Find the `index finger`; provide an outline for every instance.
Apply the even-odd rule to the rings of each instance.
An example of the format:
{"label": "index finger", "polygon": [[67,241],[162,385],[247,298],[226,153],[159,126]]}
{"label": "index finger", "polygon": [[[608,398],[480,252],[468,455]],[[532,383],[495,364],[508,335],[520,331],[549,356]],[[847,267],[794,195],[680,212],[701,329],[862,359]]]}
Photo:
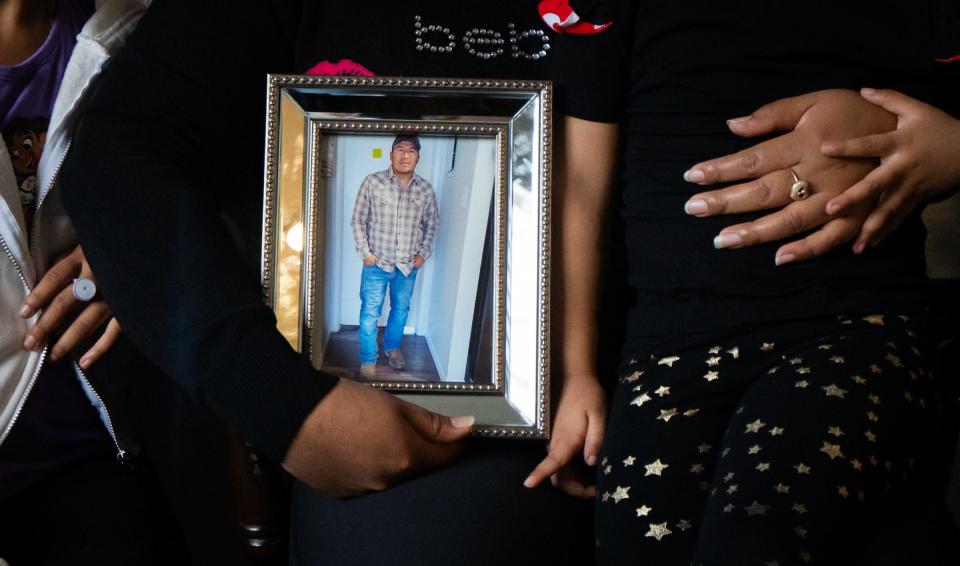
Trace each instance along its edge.
{"label": "index finger", "polygon": [[523,486],[530,488],[535,487],[547,478],[557,473],[572,460],[574,456],[579,450],[579,444],[572,438],[567,437],[550,448],[548,454],[537,466],[524,481]]}
{"label": "index finger", "polygon": [[800,160],[800,150],[798,137],[795,132],[790,132],[736,153],[696,164],[683,174],[686,181],[702,185],[746,179],[753,179],[781,169],[785,169],[794,165]]}
{"label": "index finger", "polygon": [[71,255],[52,266],[25,299],[19,315],[28,318],[48,305],[60,292],[71,284],[74,278],[80,274],[82,263],[79,259],[73,260]]}

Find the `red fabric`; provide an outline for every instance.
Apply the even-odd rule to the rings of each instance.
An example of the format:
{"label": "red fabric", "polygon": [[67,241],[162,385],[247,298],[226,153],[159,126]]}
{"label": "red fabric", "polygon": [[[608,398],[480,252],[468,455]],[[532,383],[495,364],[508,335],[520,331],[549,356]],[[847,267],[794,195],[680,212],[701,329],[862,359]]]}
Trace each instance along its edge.
{"label": "red fabric", "polygon": [[596,24],[583,21],[570,5],[568,0],[542,0],[538,5],[538,10],[544,22],[552,29],[558,33],[580,35],[593,35],[603,31],[612,25],[612,21],[600,24]]}

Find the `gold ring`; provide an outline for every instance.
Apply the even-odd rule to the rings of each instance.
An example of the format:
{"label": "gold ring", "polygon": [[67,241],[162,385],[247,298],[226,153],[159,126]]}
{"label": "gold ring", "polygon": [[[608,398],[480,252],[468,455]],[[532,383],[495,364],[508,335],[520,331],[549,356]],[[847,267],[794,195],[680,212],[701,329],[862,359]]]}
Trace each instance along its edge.
{"label": "gold ring", "polygon": [[793,183],[790,190],[790,198],[795,201],[803,200],[809,197],[811,193],[810,186],[806,181],[800,180],[795,172],[792,168],[788,168],[789,171],[793,178]]}

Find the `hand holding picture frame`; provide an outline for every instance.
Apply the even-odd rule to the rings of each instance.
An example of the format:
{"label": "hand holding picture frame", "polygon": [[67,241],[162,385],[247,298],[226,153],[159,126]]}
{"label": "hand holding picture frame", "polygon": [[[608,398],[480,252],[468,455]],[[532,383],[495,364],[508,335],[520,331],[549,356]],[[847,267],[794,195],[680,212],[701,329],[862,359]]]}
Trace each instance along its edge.
{"label": "hand holding picture frame", "polygon": [[540,439],[549,436],[549,307],[551,86],[542,81],[293,76],[269,76],[268,95],[262,277],[266,301],[277,314],[279,330],[319,370],[368,383],[439,413],[476,415],[475,435]]}

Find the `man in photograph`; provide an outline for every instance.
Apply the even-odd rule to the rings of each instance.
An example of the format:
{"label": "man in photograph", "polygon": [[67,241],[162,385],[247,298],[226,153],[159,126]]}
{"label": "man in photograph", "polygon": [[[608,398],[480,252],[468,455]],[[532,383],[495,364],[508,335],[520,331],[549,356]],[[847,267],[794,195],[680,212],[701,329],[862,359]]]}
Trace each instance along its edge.
{"label": "man in photograph", "polygon": [[421,143],[417,136],[401,134],[394,139],[390,154],[391,168],[368,175],[360,186],[351,221],[357,252],[363,262],[360,288],[361,306],[359,319],[360,373],[364,379],[376,380],[376,364],[379,352],[377,344],[377,325],[386,295],[389,289],[391,307],[383,339],[384,349],[391,367],[399,371],[406,367],[405,357],[400,348],[416,277],[417,271],[431,255],[439,221],[438,210],[432,184],[415,172],[420,156]]}

